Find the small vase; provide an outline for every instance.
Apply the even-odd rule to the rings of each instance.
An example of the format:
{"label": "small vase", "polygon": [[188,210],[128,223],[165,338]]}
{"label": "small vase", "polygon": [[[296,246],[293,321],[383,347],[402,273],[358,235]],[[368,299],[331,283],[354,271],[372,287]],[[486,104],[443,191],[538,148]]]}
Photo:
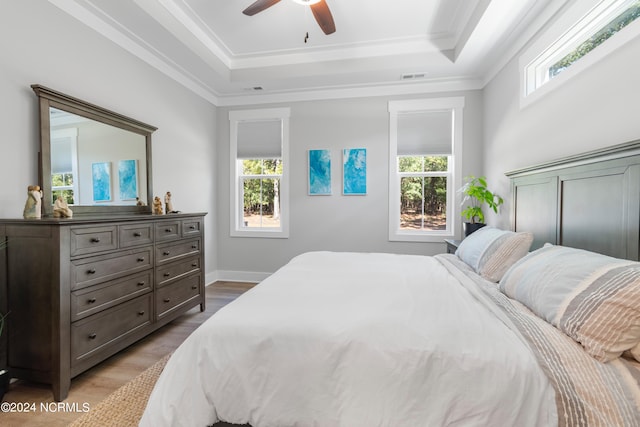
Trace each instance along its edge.
{"label": "small vase", "polygon": [[463,225],[464,236],[467,237],[474,232],[481,228],[485,226],[487,224],[481,223],[476,223],[464,222]]}

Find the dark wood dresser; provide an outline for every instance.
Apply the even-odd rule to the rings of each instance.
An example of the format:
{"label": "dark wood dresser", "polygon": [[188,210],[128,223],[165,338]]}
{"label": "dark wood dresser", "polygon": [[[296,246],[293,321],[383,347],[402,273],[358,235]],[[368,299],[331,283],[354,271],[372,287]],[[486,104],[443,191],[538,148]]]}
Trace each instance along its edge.
{"label": "dark wood dresser", "polygon": [[0,278],[0,283],[6,283],[8,302],[8,362],[12,376],[51,384],[56,402],[67,398],[72,378],[152,332],[198,304],[202,312],[205,307],[204,284],[204,213],[163,215],[116,215],[109,217],[81,217],[70,219],[43,218],[39,220],[7,219],[0,220],[0,229],[7,240],[5,277]]}

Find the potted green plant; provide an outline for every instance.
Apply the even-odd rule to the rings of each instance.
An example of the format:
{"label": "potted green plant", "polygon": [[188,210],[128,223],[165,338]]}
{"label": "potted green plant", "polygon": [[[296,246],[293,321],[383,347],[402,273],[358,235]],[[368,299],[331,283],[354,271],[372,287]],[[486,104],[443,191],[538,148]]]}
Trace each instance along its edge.
{"label": "potted green plant", "polygon": [[497,214],[498,208],[504,201],[501,197],[490,191],[487,187],[486,177],[467,176],[465,180],[466,182],[460,190],[464,195],[462,202],[462,206],[467,206],[462,210],[461,214],[467,221],[463,223],[464,233],[465,237],[482,227],[486,225],[484,213],[481,207],[485,204]]}

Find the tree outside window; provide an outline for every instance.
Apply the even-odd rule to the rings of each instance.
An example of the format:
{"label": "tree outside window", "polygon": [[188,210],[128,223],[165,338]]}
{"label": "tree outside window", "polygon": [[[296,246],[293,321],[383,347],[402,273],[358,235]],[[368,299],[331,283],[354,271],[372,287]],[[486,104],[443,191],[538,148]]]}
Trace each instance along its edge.
{"label": "tree outside window", "polygon": [[398,167],[400,178],[400,196],[401,200],[400,207],[400,230],[442,230],[446,229],[447,193],[447,176],[440,173],[448,171],[448,156],[399,156],[398,161]]}
{"label": "tree outside window", "polygon": [[280,227],[280,190],[282,171],[283,165],[281,159],[244,159],[242,162],[243,173],[241,177],[243,184],[243,205],[244,209],[243,218],[245,227],[255,228],[270,227]]}
{"label": "tree outside window", "polygon": [[65,200],[67,204],[72,205],[74,204],[74,194],[73,185],[74,183],[73,174],[69,172],[70,173],[60,173],[52,174],[52,198],[51,203],[54,203],[58,196],[62,196],[63,200]]}
{"label": "tree outside window", "polygon": [[550,79],[556,76],[593,50],[639,17],[640,17],[640,0],[637,1],[627,9],[608,23],[598,31],[561,59],[549,67],[548,71]]}

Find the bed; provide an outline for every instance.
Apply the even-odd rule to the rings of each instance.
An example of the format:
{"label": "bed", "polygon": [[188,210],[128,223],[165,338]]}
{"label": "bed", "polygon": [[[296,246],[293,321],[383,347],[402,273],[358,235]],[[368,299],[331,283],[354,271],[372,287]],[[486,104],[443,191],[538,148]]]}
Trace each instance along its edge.
{"label": "bed", "polygon": [[[427,256],[368,253],[312,252],[302,254],[210,318],[175,351],[154,388],[140,426],[207,426],[222,422],[260,426],[314,426],[640,426],[640,262],[568,246],[557,240],[572,232],[547,232],[549,244],[538,244],[536,234],[523,228],[527,217],[517,212],[540,194],[526,186],[546,181],[528,169],[512,177],[514,191],[518,206],[514,208],[514,231],[486,227],[466,238],[455,253]],[[554,174],[566,177],[567,167],[585,167],[567,162]],[[563,222],[558,220],[550,225],[562,228]],[[547,164],[540,173],[548,174],[551,168]]]}

